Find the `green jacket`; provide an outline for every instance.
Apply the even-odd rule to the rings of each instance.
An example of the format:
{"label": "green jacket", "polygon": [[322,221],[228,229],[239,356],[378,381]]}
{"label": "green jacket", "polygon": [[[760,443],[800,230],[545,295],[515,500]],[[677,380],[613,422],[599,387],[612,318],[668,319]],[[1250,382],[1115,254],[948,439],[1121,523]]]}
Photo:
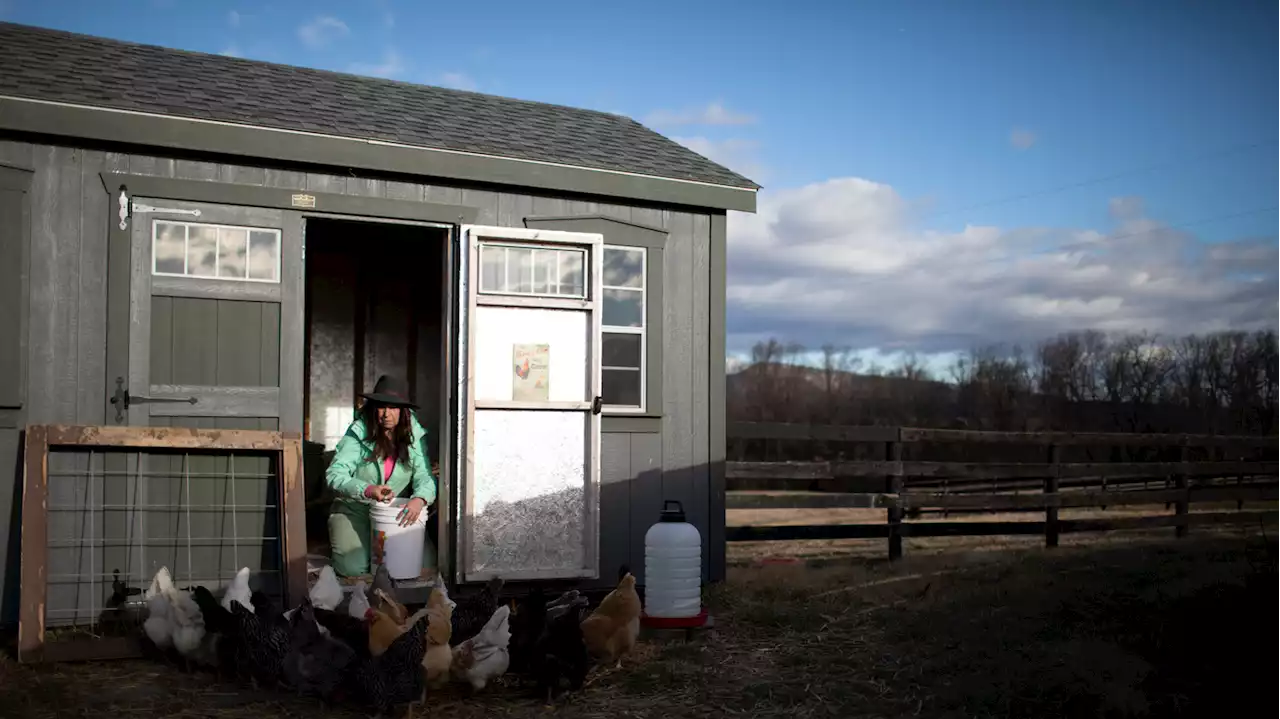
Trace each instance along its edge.
{"label": "green jacket", "polygon": [[[365,424],[360,417],[353,421],[337,444],[333,458],[326,472],[326,482],[338,497],[334,509],[366,513],[372,502],[363,496],[366,487],[382,482],[382,467],[380,461],[367,461],[373,452],[373,443],[366,438]],[[425,445],[426,429],[412,416],[412,440],[408,452],[408,462],[397,462],[388,483],[397,496],[412,482],[412,497],[423,499],[430,506],[436,498],[436,483],[426,457]]]}

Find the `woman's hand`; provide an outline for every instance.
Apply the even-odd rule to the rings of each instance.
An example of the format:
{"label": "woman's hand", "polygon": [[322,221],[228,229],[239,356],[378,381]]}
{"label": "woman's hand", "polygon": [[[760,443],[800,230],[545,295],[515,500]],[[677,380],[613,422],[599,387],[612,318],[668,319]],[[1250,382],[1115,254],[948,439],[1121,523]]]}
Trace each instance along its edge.
{"label": "woman's hand", "polygon": [[423,499],[415,497],[410,500],[398,516],[399,525],[403,527],[411,525],[417,521],[426,506],[426,502]]}
{"label": "woman's hand", "polygon": [[390,502],[394,497],[395,493],[388,485],[370,485],[365,490],[364,494],[366,498],[379,502]]}

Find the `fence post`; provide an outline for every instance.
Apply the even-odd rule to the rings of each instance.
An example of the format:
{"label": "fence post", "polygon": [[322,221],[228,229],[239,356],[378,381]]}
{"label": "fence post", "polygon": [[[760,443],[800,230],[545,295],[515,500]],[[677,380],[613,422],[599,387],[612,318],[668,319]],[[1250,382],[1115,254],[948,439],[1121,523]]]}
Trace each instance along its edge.
{"label": "fence post", "polygon": [[1175,507],[1175,516],[1183,517],[1183,522],[1175,526],[1175,537],[1181,538],[1187,536],[1189,527],[1186,523],[1189,512],[1189,497],[1188,476],[1186,466],[1189,460],[1190,448],[1184,441],[1180,446],[1179,470],[1174,477],[1175,485],[1179,492]]}
{"label": "fence post", "polygon": [[[1056,500],[1059,490],[1061,447],[1056,444],[1051,444],[1048,453],[1049,472],[1045,479],[1044,492],[1045,496],[1051,496]],[[1052,548],[1059,546],[1060,527],[1059,522],[1059,508],[1051,503],[1053,499],[1046,502],[1045,535],[1045,547]]]}
{"label": "fence post", "polygon": [[[900,432],[898,441],[888,442],[885,447],[885,459],[893,464],[892,473],[886,476],[886,492],[893,494],[900,500],[904,486],[901,469],[903,451]],[[900,504],[896,503],[887,510],[888,542],[888,553],[890,561],[901,559],[903,550],[902,544],[901,525],[904,512]]]}

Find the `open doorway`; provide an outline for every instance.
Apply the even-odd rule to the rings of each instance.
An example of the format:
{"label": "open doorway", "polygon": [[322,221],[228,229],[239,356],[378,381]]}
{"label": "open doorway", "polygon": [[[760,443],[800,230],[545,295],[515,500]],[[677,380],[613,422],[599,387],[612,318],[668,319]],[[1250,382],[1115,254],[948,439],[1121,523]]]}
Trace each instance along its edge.
{"label": "open doorway", "polygon": [[[327,518],[332,497],[323,478],[335,447],[358,409],[360,393],[368,391],[382,374],[399,375],[407,384],[411,401],[418,405],[417,418],[427,431],[427,453],[442,496],[449,486],[441,477],[440,467],[449,468],[441,453],[450,451],[447,394],[449,319],[449,229],[439,226],[316,218],[305,220],[305,346],[307,350],[305,375],[304,424],[308,550],[318,560],[329,557]],[[428,530],[435,547],[443,546],[441,528],[447,525],[436,517],[433,505]],[[423,556],[426,569],[441,566],[429,546]]]}

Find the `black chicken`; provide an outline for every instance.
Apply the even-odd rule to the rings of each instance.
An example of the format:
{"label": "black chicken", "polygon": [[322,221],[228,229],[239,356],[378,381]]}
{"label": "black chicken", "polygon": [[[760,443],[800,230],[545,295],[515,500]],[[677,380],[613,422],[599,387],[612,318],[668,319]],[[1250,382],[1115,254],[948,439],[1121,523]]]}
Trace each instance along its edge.
{"label": "black chicken", "polygon": [[510,622],[511,639],[509,646],[510,663],[509,673],[521,674],[529,672],[536,663],[534,652],[542,638],[545,631],[545,624],[548,605],[546,595],[541,587],[536,587],[516,604]]}
{"label": "black chicken", "polygon": [[452,612],[450,646],[456,646],[478,634],[492,617],[498,606],[498,597],[504,582],[501,578],[495,577],[488,582],[485,589],[475,594],[456,600],[456,605]]}
{"label": "black chicken", "polygon": [[364,659],[369,657],[369,626],[368,619],[363,620],[355,618],[344,612],[331,611],[313,607],[313,615],[320,626],[329,631],[331,636],[345,644],[356,653],[357,658]]}
{"label": "black chicken", "polygon": [[239,625],[230,611],[224,608],[205,586],[197,586],[191,589],[193,599],[201,611],[205,626],[206,636],[215,635],[216,671],[220,678],[224,676],[235,676],[237,672],[236,659],[236,636],[239,630]]}
{"label": "black chicken", "polygon": [[580,626],[589,611],[584,602],[575,602],[547,611],[546,630],[535,650],[535,672],[539,691],[549,705],[564,688],[574,691],[581,690],[590,667],[590,659]]}
{"label": "black chicken", "polygon": [[424,697],[425,685],[425,675],[421,665],[427,650],[426,632],[428,621],[425,612],[408,630],[395,639],[382,655],[359,662],[355,675],[356,686],[366,705],[384,715],[394,706],[420,701]]}
{"label": "black chicken", "polygon": [[262,607],[269,613],[262,617],[237,602],[233,602],[231,612],[236,622],[238,630],[234,638],[235,662],[238,670],[245,673],[259,686],[272,687],[278,682],[284,657],[289,652],[290,636],[288,624],[277,614],[271,613],[269,605]]}
{"label": "black chicken", "polygon": [[331,701],[341,687],[344,672],[357,659],[354,650],[341,641],[327,636],[321,632],[315,618],[313,607],[308,598],[304,600],[290,619],[290,647],[282,662],[282,671],[285,681],[300,694],[316,696],[327,703]]}

